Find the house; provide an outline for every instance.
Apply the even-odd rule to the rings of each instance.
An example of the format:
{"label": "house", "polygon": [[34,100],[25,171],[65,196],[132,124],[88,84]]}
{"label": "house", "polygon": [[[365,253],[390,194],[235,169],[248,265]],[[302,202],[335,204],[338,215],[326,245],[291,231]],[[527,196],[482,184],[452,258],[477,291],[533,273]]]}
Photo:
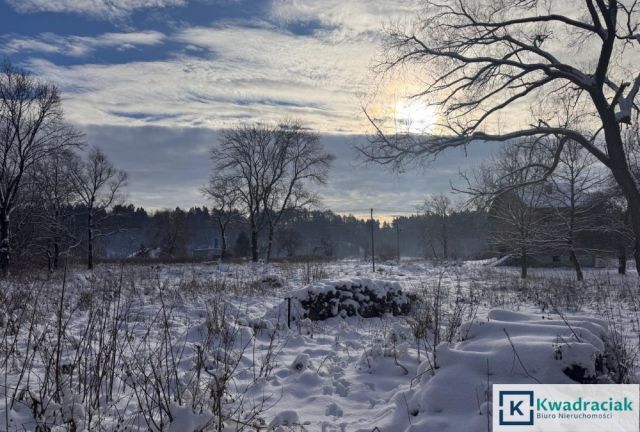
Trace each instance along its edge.
{"label": "house", "polygon": [[[494,251],[501,256],[500,265],[521,266],[524,258],[527,266],[554,267],[564,267],[573,266],[572,251],[578,263],[585,267],[605,267],[619,255],[620,248],[628,241],[619,233],[623,230],[610,230],[614,219],[618,219],[599,194],[572,194],[568,185],[549,183],[535,185],[524,190],[513,190],[497,196],[492,202],[489,209],[490,235]],[[574,227],[572,237],[570,227]]]}
{"label": "house", "polygon": [[197,247],[190,249],[190,253],[191,257],[198,259],[208,259],[212,260],[220,258],[222,250],[221,245],[221,241],[219,237],[214,237],[209,245]]}

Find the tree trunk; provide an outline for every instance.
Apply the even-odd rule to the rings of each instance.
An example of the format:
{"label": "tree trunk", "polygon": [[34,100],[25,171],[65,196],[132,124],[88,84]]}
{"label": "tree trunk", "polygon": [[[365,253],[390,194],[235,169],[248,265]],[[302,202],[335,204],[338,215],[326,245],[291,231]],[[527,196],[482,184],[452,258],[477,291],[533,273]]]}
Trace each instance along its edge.
{"label": "tree trunk", "polygon": [[[633,233],[633,243],[634,249],[633,253],[636,269],[640,276],[640,193],[631,174],[627,173],[617,174],[614,171],[614,176],[621,187],[624,196],[627,202],[631,226]],[[626,261],[626,251],[624,254]]]}
{"label": "tree trunk", "polygon": [[576,272],[577,280],[582,282],[584,278],[580,263],[579,262],[574,250],[572,248],[570,251],[570,259],[574,266],[574,268]]}
{"label": "tree trunk", "polygon": [[[437,252],[434,243],[436,242],[429,240],[428,241],[429,245],[431,248],[432,254],[432,258],[437,260],[438,258]],[[426,256],[426,253],[425,254]]]}
{"label": "tree trunk", "polygon": [[635,262],[636,270],[639,276],[640,276],[640,235],[636,233],[634,244],[634,258]]}
{"label": "tree trunk", "polygon": [[602,121],[608,156],[609,156],[609,167],[627,202],[628,209],[630,216],[632,229],[634,236],[634,255],[636,268],[640,276],[640,193],[634,177],[627,162],[627,157],[619,125],[615,117],[615,113],[602,93],[592,94],[593,99]]}
{"label": "tree trunk", "polygon": [[[626,199],[630,216],[631,227],[633,232],[633,244],[634,248],[633,253],[636,269],[640,276],[640,193],[635,186],[635,182],[632,182],[634,187],[622,188],[624,195]],[[626,260],[626,252],[624,252],[625,262]],[[624,246],[620,248],[624,250]],[[626,269],[626,262],[625,267]]]}
{"label": "tree trunk", "polygon": [[94,264],[93,241],[93,219],[92,214],[90,211],[87,220],[88,247],[87,266],[88,269],[91,270],[94,268]]}
{"label": "tree trunk", "polygon": [[226,240],[225,231],[223,228],[221,231],[221,247],[220,260],[221,262],[224,260],[226,253],[227,245]]}
{"label": "tree trunk", "polygon": [[226,236],[226,228],[227,224],[222,222],[222,221],[219,217],[218,220],[218,224],[219,230],[221,237],[221,242],[220,261],[221,263],[224,259],[226,254],[227,247]]}
{"label": "tree trunk", "polygon": [[443,223],[442,228],[442,234],[443,252],[443,256],[446,261],[448,258],[448,241],[447,228],[446,223]]}
{"label": "tree trunk", "polygon": [[523,279],[527,279],[528,267],[527,257],[528,258],[527,252],[525,248],[523,248],[521,252],[521,277]]}
{"label": "tree trunk", "polygon": [[270,262],[271,255],[272,251],[273,240],[274,234],[274,228],[271,224],[269,227],[268,238],[268,242],[266,254],[266,258],[265,260],[267,263]]}
{"label": "tree trunk", "polygon": [[622,245],[619,250],[618,260],[619,264],[618,267],[618,274],[625,275],[626,273],[626,259],[627,261],[626,252],[626,248]]}
{"label": "tree trunk", "polygon": [[59,263],[60,249],[59,240],[55,238],[54,242],[53,259],[53,270],[57,270],[59,267]]}
{"label": "tree trunk", "polygon": [[[56,233],[53,238],[53,248],[52,267],[55,272],[59,267],[60,245],[60,238],[58,234],[61,230],[57,227],[55,227]],[[61,219],[59,210],[56,209],[54,215],[54,219],[57,225]]]}
{"label": "tree trunk", "polygon": [[250,218],[251,240],[251,256],[252,262],[257,262],[258,260],[258,248],[257,244],[258,240],[258,234],[254,219]]}
{"label": "tree trunk", "polygon": [[0,272],[3,277],[7,277],[9,272],[10,254],[10,240],[9,219],[9,215],[5,212],[0,213]]}

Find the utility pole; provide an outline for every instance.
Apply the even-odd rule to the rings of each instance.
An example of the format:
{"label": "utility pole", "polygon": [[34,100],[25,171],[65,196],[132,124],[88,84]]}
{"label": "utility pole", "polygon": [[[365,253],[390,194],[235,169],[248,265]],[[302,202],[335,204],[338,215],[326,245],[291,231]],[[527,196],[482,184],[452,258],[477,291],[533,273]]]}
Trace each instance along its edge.
{"label": "utility pole", "polygon": [[399,265],[401,260],[400,247],[400,235],[399,220],[399,216],[396,216],[395,222],[396,228],[397,251],[397,259]]}
{"label": "utility pole", "polygon": [[371,224],[371,248],[372,266],[372,270],[374,274],[375,272],[375,259],[374,230],[373,209],[372,207],[370,215],[371,214],[370,218]]}

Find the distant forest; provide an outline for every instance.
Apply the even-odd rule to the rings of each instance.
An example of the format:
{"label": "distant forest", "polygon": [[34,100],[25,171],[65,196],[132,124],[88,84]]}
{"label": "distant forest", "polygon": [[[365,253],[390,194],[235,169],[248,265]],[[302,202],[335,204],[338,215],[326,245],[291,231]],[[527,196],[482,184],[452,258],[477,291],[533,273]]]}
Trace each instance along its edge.
{"label": "distant forest", "polygon": [[[144,258],[177,261],[215,258],[222,241],[215,216],[205,207],[156,211],[151,213],[130,204],[114,206],[111,210],[96,215],[95,248],[96,256],[108,260]],[[373,231],[376,257],[382,260],[397,259],[399,244],[402,257],[445,258],[449,259],[483,257],[489,253],[487,219],[485,213],[480,211],[461,211],[452,213],[445,218],[432,214],[424,214],[399,217],[390,223],[374,221]],[[291,212],[275,234],[272,259],[323,258],[369,258],[371,254],[371,221],[336,214],[331,211],[298,209]],[[24,244],[27,248],[15,248],[27,254],[24,261],[36,261],[46,265],[51,256],[49,246],[36,240],[40,237],[37,231],[39,226],[26,215],[16,233],[15,242]],[[79,261],[86,257],[83,222],[86,212],[79,207],[67,210],[64,251]],[[237,215],[226,228],[227,257],[238,260],[250,257],[250,244],[248,224],[244,217]],[[261,257],[265,251],[267,238],[259,238]]]}

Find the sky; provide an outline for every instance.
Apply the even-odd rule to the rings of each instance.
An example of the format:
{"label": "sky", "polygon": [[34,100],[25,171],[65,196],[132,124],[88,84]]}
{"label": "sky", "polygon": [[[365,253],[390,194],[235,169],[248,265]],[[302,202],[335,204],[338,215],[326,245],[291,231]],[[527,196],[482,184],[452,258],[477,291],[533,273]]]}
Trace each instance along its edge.
{"label": "sky", "polygon": [[379,56],[383,26],[411,21],[420,8],[416,0],[0,0],[0,56],[56,83],[62,89],[67,119],[86,133],[88,143],[102,148],[117,166],[129,172],[128,201],[150,209],[188,207],[207,204],[199,189],[206,181],[211,167],[210,154],[220,129],[246,122],[275,122],[294,118],[320,133],[326,149],[337,156],[327,185],[320,190],[324,207],[343,213],[365,214],[370,207],[385,215],[413,213],[428,194],[449,191],[451,182],[459,181],[458,171],[470,169],[490,153],[491,147],[483,144],[467,156],[456,150],[425,168],[396,175],[379,166],[366,165],[357,158],[352,146],[372,132],[362,113],[363,105],[381,112],[401,112],[423,127],[433,114],[407,103],[403,97],[415,87],[401,78],[382,80],[370,70]]}

